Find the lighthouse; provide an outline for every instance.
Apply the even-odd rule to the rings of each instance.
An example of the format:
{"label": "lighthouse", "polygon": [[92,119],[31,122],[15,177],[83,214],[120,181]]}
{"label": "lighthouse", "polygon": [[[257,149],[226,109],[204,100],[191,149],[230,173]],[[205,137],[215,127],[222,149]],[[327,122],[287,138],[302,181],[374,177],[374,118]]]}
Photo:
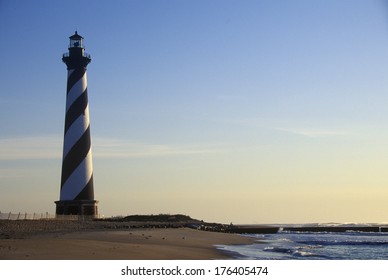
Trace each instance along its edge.
{"label": "lighthouse", "polygon": [[60,195],[59,201],[55,201],[56,205],[56,216],[67,215],[78,215],[93,218],[97,217],[98,213],[97,206],[98,201],[94,200],[93,172],[89,114],[87,86],[87,77],[86,72],[87,66],[91,61],[91,56],[84,51],[83,37],[76,33],[70,37],[69,53],[63,54],[62,61],[67,65],[67,83],[66,106],[63,151],[61,180]]}

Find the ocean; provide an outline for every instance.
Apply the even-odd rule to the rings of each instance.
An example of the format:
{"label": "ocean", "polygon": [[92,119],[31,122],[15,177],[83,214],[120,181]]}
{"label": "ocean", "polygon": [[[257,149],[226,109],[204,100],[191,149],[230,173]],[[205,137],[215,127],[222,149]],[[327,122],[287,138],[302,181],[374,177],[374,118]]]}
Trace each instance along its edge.
{"label": "ocean", "polygon": [[388,260],[388,232],[361,232],[357,231],[335,232],[306,232],[284,231],[280,230],[277,234],[245,234],[255,239],[259,242],[249,245],[237,245],[219,246],[219,249],[227,251],[237,259],[253,259],[268,260]]}

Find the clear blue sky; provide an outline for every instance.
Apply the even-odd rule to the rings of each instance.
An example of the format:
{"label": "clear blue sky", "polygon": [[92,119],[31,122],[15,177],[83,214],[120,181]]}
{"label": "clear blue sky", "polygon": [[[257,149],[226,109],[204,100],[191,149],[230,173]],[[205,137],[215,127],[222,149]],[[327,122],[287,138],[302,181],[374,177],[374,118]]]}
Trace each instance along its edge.
{"label": "clear blue sky", "polygon": [[326,1],[100,1],[0,1],[0,212],[54,212],[54,201],[59,199],[61,160],[67,71],[60,58],[68,46],[68,38],[76,29],[85,39],[86,51],[92,55],[92,62],[88,67],[88,86],[96,199],[100,200],[100,211],[104,216],[134,214],[181,213],[209,221],[244,223],[341,222],[388,222],[388,5],[383,1],[340,0]]}

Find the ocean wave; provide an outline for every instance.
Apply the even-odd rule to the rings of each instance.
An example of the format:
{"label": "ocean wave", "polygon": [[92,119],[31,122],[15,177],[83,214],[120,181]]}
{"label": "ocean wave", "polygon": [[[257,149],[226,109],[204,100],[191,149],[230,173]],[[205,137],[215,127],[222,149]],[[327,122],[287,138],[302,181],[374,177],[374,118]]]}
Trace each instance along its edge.
{"label": "ocean wave", "polygon": [[373,241],[353,240],[308,240],[302,241],[300,240],[295,242],[302,244],[311,245],[332,246],[332,245],[339,246],[388,246],[388,241]]}
{"label": "ocean wave", "polygon": [[315,260],[350,260],[354,259],[373,260],[388,260],[388,233],[350,232],[312,233],[306,232],[300,233],[292,232],[288,233],[282,232],[277,234],[265,235],[264,242],[256,243],[249,245],[226,246],[229,250],[241,254],[235,258],[248,259],[285,260],[295,259],[304,260],[302,259]]}
{"label": "ocean wave", "polygon": [[262,250],[267,251],[279,253],[281,253],[292,254],[293,250],[290,248],[276,247],[268,246],[270,247],[266,247]]}
{"label": "ocean wave", "polygon": [[321,255],[308,250],[318,246],[293,247],[292,248],[280,247],[269,246],[265,248],[264,247],[264,251],[274,253],[279,253],[287,255],[291,258],[296,259],[294,258],[309,259],[307,258],[316,259],[331,259],[329,256]]}
{"label": "ocean wave", "polygon": [[322,255],[307,251],[297,250],[293,252],[292,255],[296,257],[307,258],[314,258],[325,259],[329,259],[329,257],[327,256]]}
{"label": "ocean wave", "polygon": [[329,223],[317,223],[317,226],[324,226],[330,227],[328,226],[337,227],[366,227],[383,226],[388,226],[388,223],[384,222],[380,223],[356,223],[352,222],[338,223],[333,222]]}

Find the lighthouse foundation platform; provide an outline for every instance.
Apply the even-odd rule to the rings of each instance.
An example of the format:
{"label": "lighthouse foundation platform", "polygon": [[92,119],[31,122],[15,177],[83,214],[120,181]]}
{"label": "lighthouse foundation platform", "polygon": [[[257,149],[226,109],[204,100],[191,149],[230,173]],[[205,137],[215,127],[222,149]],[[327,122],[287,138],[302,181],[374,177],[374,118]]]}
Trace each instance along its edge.
{"label": "lighthouse foundation platform", "polygon": [[61,201],[55,201],[56,207],[56,217],[67,215],[83,216],[85,218],[89,218],[91,219],[98,218],[98,206],[97,208],[98,201],[96,200],[65,200]]}

